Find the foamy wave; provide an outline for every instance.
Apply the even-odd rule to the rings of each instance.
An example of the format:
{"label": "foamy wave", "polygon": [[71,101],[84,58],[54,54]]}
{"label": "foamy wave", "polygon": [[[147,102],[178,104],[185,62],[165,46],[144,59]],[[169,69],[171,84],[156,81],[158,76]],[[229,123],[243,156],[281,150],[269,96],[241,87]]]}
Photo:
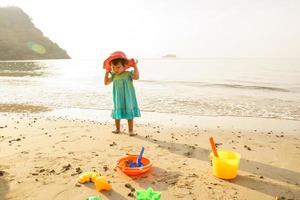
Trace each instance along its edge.
{"label": "foamy wave", "polygon": [[271,91],[288,92],[292,92],[291,90],[283,88],[266,86],[254,85],[246,85],[238,84],[220,83],[214,83],[196,82],[178,81],[165,81],[147,80],[140,80],[140,82],[150,83],[165,84],[169,83],[172,84],[180,84],[193,85],[201,87],[207,87],[234,88],[239,89],[258,90],[267,90]]}

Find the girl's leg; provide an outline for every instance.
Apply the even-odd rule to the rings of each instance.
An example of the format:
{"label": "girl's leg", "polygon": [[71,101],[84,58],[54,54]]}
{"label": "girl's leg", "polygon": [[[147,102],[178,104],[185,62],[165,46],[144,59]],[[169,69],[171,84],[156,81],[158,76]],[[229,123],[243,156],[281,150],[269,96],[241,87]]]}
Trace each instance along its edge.
{"label": "girl's leg", "polygon": [[129,119],[128,122],[129,135],[131,136],[135,135],[133,132],[133,119]]}
{"label": "girl's leg", "polygon": [[120,121],[122,120],[115,120],[115,122],[116,130],[111,132],[115,133],[120,133]]}

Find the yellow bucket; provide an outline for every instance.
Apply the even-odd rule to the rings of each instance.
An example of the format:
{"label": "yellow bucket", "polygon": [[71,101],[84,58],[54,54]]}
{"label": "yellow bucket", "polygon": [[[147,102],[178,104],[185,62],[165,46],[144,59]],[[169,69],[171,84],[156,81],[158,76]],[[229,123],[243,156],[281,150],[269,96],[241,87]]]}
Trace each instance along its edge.
{"label": "yellow bucket", "polygon": [[238,170],[241,156],[240,154],[232,151],[218,150],[218,156],[220,157],[215,157],[212,151],[210,154],[210,158],[212,161],[213,175],[219,178],[224,179],[232,179],[236,177],[237,175]]}

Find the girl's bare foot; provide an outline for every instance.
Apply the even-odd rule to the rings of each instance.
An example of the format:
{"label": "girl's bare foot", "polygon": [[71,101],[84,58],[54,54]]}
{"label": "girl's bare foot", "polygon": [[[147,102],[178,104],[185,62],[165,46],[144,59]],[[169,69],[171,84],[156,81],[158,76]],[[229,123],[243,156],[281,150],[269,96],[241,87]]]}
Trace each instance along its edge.
{"label": "girl's bare foot", "polygon": [[136,136],[137,134],[132,131],[129,131],[129,136]]}
{"label": "girl's bare foot", "polygon": [[112,133],[117,134],[121,133],[119,132],[121,131],[117,129],[113,131],[112,132]]}

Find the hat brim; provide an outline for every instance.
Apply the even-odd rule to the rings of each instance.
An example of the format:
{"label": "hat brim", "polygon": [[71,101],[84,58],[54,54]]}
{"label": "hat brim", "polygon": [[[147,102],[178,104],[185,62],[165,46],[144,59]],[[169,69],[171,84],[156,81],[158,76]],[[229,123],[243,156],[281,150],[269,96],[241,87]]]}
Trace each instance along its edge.
{"label": "hat brim", "polygon": [[[111,71],[111,66],[110,64],[112,60],[117,59],[119,58],[127,60],[126,61],[127,64],[128,60],[125,56],[125,58],[123,56],[119,55],[112,55],[114,56],[110,56],[104,61],[103,65],[103,68],[109,71]],[[125,65],[125,69],[129,68],[129,66]]]}

